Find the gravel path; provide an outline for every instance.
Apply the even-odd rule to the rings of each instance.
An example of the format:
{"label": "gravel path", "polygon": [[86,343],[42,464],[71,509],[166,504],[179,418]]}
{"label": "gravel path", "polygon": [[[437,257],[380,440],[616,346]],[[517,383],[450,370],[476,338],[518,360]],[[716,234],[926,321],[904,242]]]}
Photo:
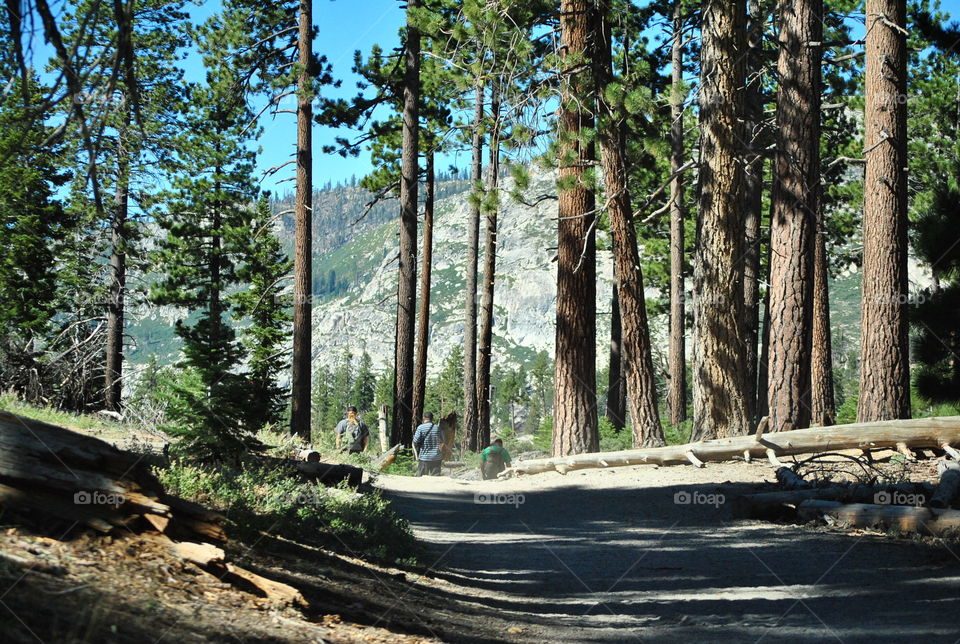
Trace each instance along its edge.
{"label": "gravel path", "polygon": [[[377,482],[430,548],[435,575],[455,596],[487,607],[517,626],[504,633],[503,640],[534,641],[620,642],[625,641],[958,642],[960,631],[955,618],[960,611],[960,546],[955,542],[912,542],[871,533],[843,532],[735,519],[732,505],[736,496],[758,490],[773,474],[768,464],[711,464],[700,470],[690,467],[642,467],[579,471],[563,476],[551,473],[501,481],[471,482],[445,478],[378,477]],[[500,504],[476,503],[495,497]]]}

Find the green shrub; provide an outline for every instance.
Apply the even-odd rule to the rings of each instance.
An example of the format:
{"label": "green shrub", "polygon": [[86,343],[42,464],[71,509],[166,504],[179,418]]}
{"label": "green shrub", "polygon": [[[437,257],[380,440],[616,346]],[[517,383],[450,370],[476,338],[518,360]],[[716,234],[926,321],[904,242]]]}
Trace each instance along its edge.
{"label": "green shrub", "polygon": [[618,451],[631,449],[633,446],[633,440],[632,433],[629,427],[619,431],[616,428],[605,416],[601,416],[598,420],[598,427],[600,438],[600,451],[604,452],[609,451]]}
{"label": "green shrub", "polygon": [[216,469],[175,460],[170,466],[156,473],[169,492],[213,508],[223,513],[232,524],[229,532],[243,540],[256,541],[262,531],[274,533],[308,544],[321,546],[394,563],[410,563],[416,560],[419,549],[407,522],[397,514],[379,492],[360,494],[341,488],[329,489],[318,485],[301,482],[287,471],[252,462]]}

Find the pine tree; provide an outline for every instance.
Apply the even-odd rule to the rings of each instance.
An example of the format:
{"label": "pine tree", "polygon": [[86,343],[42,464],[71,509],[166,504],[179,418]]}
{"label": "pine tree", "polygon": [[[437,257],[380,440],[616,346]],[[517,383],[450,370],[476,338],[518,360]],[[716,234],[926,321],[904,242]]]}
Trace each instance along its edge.
{"label": "pine tree", "polygon": [[595,389],[596,355],[596,274],[595,199],[592,174],[586,169],[594,164],[594,148],[587,134],[593,126],[592,103],[593,80],[589,65],[589,51],[592,3],[582,0],[563,0],[561,4],[561,52],[564,71],[559,114],[558,150],[559,178],[558,183],[559,197],[557,277],[553,456],[560,456],[595,451],[599,448]]}
{"label": "pine tree", "polygon": [[201,30],[200,48],[208,67],[206,83],[188,88],[184,130],[176,142],[178,154],[172,168],[171,193],[157,221],[167,233],[155,257],[164,274],[151,293],[156,303],[179,306],[200,313],[197,321],[177,320],[176,333],[184,342],[183,365],[194,374],[193,387],[174,386],[175,395],[180,401],[172,407],[173,420],[180,423],[172,429],[182,437],[181,447],[187,452],[204,457],[234,455],[253,444],[244,431],[247,425],[246,404],[249,394],[246,380],[238,371],[245,353],[228,321],[230,309],[226,291],[240,281],[236,270],[249,240],[251,203],[257,196],[252,176],[255,156],[246,146],[247,126],[252,116],[238,87],[237,71],[226,64],[229,42],[219,39],[221,18],[216,16]]}
{"label": "pine tree", "polygon": [[905,100],[907,85],[906,0],[866,0],[865,139],[863,284],[861,300],[862,318],[860,387],[857,420],[863,422],[910,417],[908,323],[907,228],[907,109]]}
{"label": "pine tree", "polygon": [[272,217],[268,196],[264,195],[260,199],[252,216],[239,229],[230,232],[231,237],[237,233],[249,234],[248,238],[231,239],[240,249],[236,274],[238,280],[246,288],[230,297],[234,307],[234,319],[249,322],[241,331],[242,344],[249,359],[247,367],[250,393],[246,414],[247,425],[253,432],[266,425],[279,424],[285,410],[288,394],[286,388],[278,385],[279,376],[289,363],[287,345],[291,320],[289,296],[284,281],[289,278],[292,265],[273,230]]}
{"label": "pine tree", "polygon": [[705,0],[702,11],[702,30],[700,106],[701,156],[697,234],[694,268],[694,359],[693,363],[694,439],[735,436],[749,431],[741,329],[743,301],[743,222],[740,216],[743,185],[742,144],[744,140],[742,119],[745,81],[745,59],[739,52],[745,51],[745,9],[743,0]]}

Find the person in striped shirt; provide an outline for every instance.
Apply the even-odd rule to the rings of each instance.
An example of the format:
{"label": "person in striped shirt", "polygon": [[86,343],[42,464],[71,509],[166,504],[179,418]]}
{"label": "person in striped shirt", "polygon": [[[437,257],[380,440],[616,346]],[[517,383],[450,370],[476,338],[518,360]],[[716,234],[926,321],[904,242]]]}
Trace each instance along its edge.
{"label": "person in striped shirt", "polygon": [[418,469],[417,476],[432,475],[441,475],[441,469],[443,442],[443,434],[439,425],[433,423],[433,414],[427,411],[423,418],[423,423],[418,426],[414,434],[413,443],[418,459]]}

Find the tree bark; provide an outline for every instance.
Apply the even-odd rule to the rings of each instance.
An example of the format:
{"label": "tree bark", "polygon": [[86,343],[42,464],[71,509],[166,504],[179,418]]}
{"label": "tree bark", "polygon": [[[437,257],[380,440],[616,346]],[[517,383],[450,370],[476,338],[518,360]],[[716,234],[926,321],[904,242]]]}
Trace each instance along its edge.
{"label": "tree bark", "polygon": [[743,283],[744,267],[743,257],[744,227],[741,212],[743,189],[742,143],[744,136],[742,121],[745,79],[745,12],[742,0],[704,0],[702,12],[701,88],[700,102],[701,152],[697,238],[694,267],[694,368],[693,381],[694,415],[694,438],[724,437],[745,434],[749,429],[744,366],[744,349],[741,331],[744,299]]}
{"label": "tree bark", "polygon": [[684,278],[685,236],[684,178],[679,171],[684,162],[684,113],[681,89],[683,78],[683,11],[681,2],[677,2],[674,7],[673,22],[672,65],[671,130],[671,153],[670,164],[673,177],[670,188],[670,304],[668,364],[668,393],[667,406],[671,425],[678,426],[687,419],[686,403],[687,393],[686,377],[685,294]]}
{"label": "tree bark", "polygon": [[[764,61],[762,44],[766,14],[759,0],[749,0],[748,50],[748,80],[746,102],[749,151],[745,168],[744,212],[745,217],[744,282],[744,318],[743,322],[745,351],[746,397],[752,426],[757,419],[759,328],[760,316],[761,228],[765,158],[764,151],[768,137],[765,132],[762,89]],[[765,389],[761,395],[766,398]]]}
{"label": "tree bark", "polygon": [[294,263],[294,297],[291,390],[291,432],[306,440],[310,437],[312,353],[312,106],[313,96],[310,69],[313,60],[312,45],[312,0],[299,0],[298,63],[301,67],[298,82],[296,173]]}
{"label": "tree bark", "polygon": [[596,402],[596,286],[595,193],[586,169],[595,163],[593,145],[584,134],[594,125],[589,98],[594,91],[589,67],[582,66],[583,58],[589,50],[592,4],[590,0],[562,0],[560,21],[561,35],[561,54],[566,72],[562,80],[559,116],[559,198],[557,275],[553,454],[557,456],[595,451],[599,448]]}
{"label": "tree bark", "polygon": [[480,211],[482,196],[482,161],[483,139],[484,97],[483,85],[478,81],[475,90],[475,96],[472,145],[471,179],[473,183],[467,232],[466,290],[464,332],[464,429],[469,451],[479,451],[476,367],[477,359],[477,287]]}
{"label": "tree bark", "polygon": [[125,312],[126,253],[129,189],[129,152],[127,146],[126,133],[130,123],[129,115],[126,115],[124,124],[118,132],[117,149],[117,180],[111,231],[110,281],[107,311],[107,325],[105,347],[105,385],[104,392],[106,409],[119,412],[121,408],[122,392],[123,336]]}
{"label": "tree bark", "polygon": [[420,297],[418,313],[417,339],[412,410],[412,419],[415,424],[423,417],[426,381],[426,367],[429,337],[432,267],[432,259],[435,175],[434,162],[434,150],[430,149],[426,155],[426,177],[424,207],[424,225],[422,239],[423,250],[420,287]]}
{"label": "tree bark", "polygon": [[771,209],[770,324],[768,412],[771,432],[807,427],[810,421],[810,362],[812,339],[814,237],[819,200],[820,164],[819,160],[821,69],[820,47],[811,45],[822,41],[822,0],[782,0],[779,4],[780,28],[778,69],[780,80],[777,101],[777,148],[774,186]]}
{"label": "tree bark", "polygon": [[492,334],[494,315],[494,296],[498,224],[498,192],[500,144],[499,135],[500,103],[498,87],[495,82],[491,89],[491,104],[490,115],[492,126],[489,147],[489,159],[486,210],[486,223],[482,296],[480,310],[476,395],[478,416],[477,439],[477,449],[482,449],[490,444],[490,376],[492,357]]}
{"label": "tree bark", "polygon": [[624,348],[627,394],[635,446],[650,447],[666,444],[660,422],[641,267],[628,183],[625,130],[622,117],[606,99],[605,88],[612,82],[611,37],[608,19],[610,4],[608,0],[601,0],[594,22],[596,47],[593,52],[598,114],[600,121],[598,130],[614,257],[614,266],[621,313],[622,340]]}
{"label": "tree bark", "polygon": [[405,73],[404,77],[400,199],[399,271],[396,330],[395,375],[393,398],[393,421],[391,443],[402,443],[408,446],[412,444],[414,418],[412,408],[415,314],[416,297],[418,159],[419,149],[419,84],[420,34],[413,24],[413,12],[419,5],[419,0],[407,0],[407,34],[405,50]]}
{"label": "tree bark", "polygon": [[614,278],[611,300],[611,331],[608,376],[608,384],[605,416],[618,432],[625,427],[626,407],[626,393],[625,380],[622,373],[622,329],[617,280],[615,275]]}
{"label": "tree bark", "polygon": [[859,421],[902,418],[910,416],[910,392],[908,342],[907,221],[907,122],[906,87],[907,65],[906,36],[906,4],[904,0],[868,0],[866,6],[865,132],[864,225],[860,386],[857,415]]}
{"label": "tree bark", "polygon": [[824,217],[821,204],[817,216],[818,221],[814,241],[813,313],[811,363],[811,423],[822,426],[833,425],[836,421],[836,414],[832,357],[832,339],[829,304],[828,263],[825,245]]}

